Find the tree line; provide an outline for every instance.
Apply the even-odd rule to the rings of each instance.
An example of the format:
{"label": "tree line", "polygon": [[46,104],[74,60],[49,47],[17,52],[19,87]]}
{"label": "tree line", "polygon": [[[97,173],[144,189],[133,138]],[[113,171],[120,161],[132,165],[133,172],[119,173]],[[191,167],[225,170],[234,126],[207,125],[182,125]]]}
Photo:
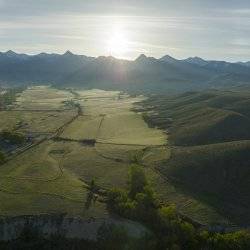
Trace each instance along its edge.
{"label": "tree line", "polygon": [[149,249],[183,249],[192,250],[197,249],[230,250],[243,249],[245,250],[250,249],[250,233],[247,231],[240,231],[229,233],[221,233],[209,232],[205,230],[200,230],[200,228],[186,221],[179,215],[174,205],[162,205],[147,179],[141,166],[135,164],[130,167],[128,189],[117,189],[115,188],[109,191],[108,196],[108,205],[111,210],[123,217],[141,222],[147,226],[152,232],[154,236],[150,240]]}

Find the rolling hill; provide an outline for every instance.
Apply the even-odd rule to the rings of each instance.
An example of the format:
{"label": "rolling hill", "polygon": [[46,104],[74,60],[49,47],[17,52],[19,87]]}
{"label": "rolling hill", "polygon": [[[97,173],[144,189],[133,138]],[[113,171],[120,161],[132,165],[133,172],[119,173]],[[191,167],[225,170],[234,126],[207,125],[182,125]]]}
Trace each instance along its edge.
{"label": "rolling hill", "polygon": [[160,96],[157,98],[154,96],[145,101],[144,105],[147,111],[156,111],[156,113],[150,112],[150,116],[145,114],[145,119],[153,126],[157,126],[164,129],[168,129],[172,145],[187,146],[201,145],[213,143],[228,142],[238,140],[250,139],[250,133],[249,129],[250,121],[250,109],[248,105],[250,98],[250,92],[218,91],[206,91],[204,92],[190,92],[177,96],[172,97]]}
{"label": "rolling hill", "polygon": [[172,147],[170,159],[158,168],[158,170],[185,193],[191,195],[212,206],[232,221],[238,224],[249,226],[250,222],[249,212],[250,204],[249,186],[250,170],[250,158],[249,154],[250,146],[250,109],[249,107],[250,93],[246,91],[220,91],[213,90],[201,92],[188,92],[184,94],[173,97],[161,95],[162,96],[154,96],[143,102],[140,111],[144,110],[144,118],[151,127],[158,127],[167,130]]}

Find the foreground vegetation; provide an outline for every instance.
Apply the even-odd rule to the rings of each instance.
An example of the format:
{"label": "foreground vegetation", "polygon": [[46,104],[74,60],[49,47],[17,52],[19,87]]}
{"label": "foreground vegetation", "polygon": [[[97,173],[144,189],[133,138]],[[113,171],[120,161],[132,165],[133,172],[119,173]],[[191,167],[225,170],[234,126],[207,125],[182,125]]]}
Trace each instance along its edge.
{"label": "foreground vegetation", "polygon": [[[174,206],[161,204],[146,177],[143,168],[135,164],[130,167],[129,176],[129,185],[127,189],[112,189],[107,192],[107,201],[109,209],[113,212],[121,216],[132,220],[136,220],[146,225],[150,230],[140,238],[134,238],[121,226],[117,226],[110,224],[104,224],[99,228],[96,241],[92,241],[76,239],[69,239],[62,235],[56,234],[46,238],[39,232],[39,228],[34,227],[29,224],[26,225],[18,238],[8,242],[0,242],[1,249],[78,249],[98,250],[100,249],[107,250],[126,250],[124,249],[138,250],[143,249],[148,250],[175,249],[199,250],[200,249],[223,250],[246,250],[250,248],[250,233],[247,231],[240,231],[229,233],[220,233],[210,232],[203,230],[187,221],[179,215]],[[89,188],[93,192],[97,192],[98,188],[93,180]]]}
{"label": "foreground vegetation", "polygon": [[151,238],[147,236],[143,237],[139,239],[134,238],[128,235],[126,231],[123,227],[119,227],[111,224],[109,225],[103,224],[98,231],[97,239],[96,241],[92,241],[81,239],[69,239],[62,235],[58,235],[56,234],[49,237],[45,237],[40,233],[38,229],[33,227],[27,224],[17,239],[6,242],[0,242],[0,248],[4,250],[20,250],[27,249],[48,250],[46,249],[57,250],[59,249],[64,250],[74,250],[78,249],[95,250],[121,250],[125,249],[138,250],[142,249],[141,247],[146,250],[153,249],[149,247],[151,243]]}
{"label": "foreground vegetation", "polygon": [[108,197],[108,202],[110,209],[116,213],[127,218],[140,221],[148,226],[154,234],[154,236],[151,241],[150,249],[249,249],[250,245],[250,233],[246,231],[240,231],[233,233],[214,233],[201,230],[184,219],[180,216],[173,205],[167,206],[161,204],[149,183],[148,182],[141,166],[137,165],[133,165],[130,169],[129,180],[129,186],[128,190],[124,190],[114,189],[109,192]]}
{"label": "foreground vegetation", "polygon": [[[24,231],[18,239],[7,242],[0,242],[0,248],[4,250],[15,250],[30,249],[45,250],[49,249],[54,250],[60,249],[65,250],[81,249],[92,250],[139,250],[143,249],[148,250],[172,249],[174,250],[183,249],[202,250],[200,249],[217,250],[248,250],[250,245],[250,237],[248,232],[240,231],[235,233],[219,234],[209,233],[205,231],[197,233],[186,234],[187,230],[184,228],[188,226],[182,223],[182,229],[170,234],[172,235],[164,238],[162,243],[160,239],[147,235],[140,239],[134,239],[128,236],[124,229],[110,225],[111,226],[103,226],[99,231],[97,241],[91,241],[76,239],[68,239],[63,236],[54,235],[46,238],[36,233],[33,228]],[[172,238],[173,244],[164,245],[166,238],[170,239]],[[188,244],[181,247],[178,243],[178,239],[182,242],[186,242]],[[180,233],[182,233],[182,237],[190,237],[179,239]]]}

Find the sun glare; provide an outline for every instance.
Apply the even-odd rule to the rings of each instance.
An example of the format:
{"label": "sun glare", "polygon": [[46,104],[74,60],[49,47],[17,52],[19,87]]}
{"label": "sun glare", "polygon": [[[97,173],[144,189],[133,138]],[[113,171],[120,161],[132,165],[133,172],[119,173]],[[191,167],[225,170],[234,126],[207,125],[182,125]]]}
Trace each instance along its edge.
{"label": "sun glare", "polygon": [[118,57],[124,57],[129,48],[128,43],[128,38],[125,33],[121,30],[118,30],[114,32],[113,33],[111,36],[109,41],[108,42],[108,52],[111,56]]}

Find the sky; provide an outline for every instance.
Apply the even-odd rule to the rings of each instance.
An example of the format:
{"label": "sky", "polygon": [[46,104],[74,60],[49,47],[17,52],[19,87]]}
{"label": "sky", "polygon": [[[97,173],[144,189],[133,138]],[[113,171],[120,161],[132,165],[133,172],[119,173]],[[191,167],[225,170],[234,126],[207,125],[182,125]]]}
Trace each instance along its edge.
{"label": "sky", "polygon": [[179,59],[193,56],[197,56],[207,59],[235,61],[250,61],[250,0],[244,0],[112,0],[0,0],[0,51],[13,50],[20,53],[36,54],[41,52],[56,53],[63,53],[68,50],[74,53],[92,56],[112,56],[132,60],[142,54],[159,58],[167,54]]}

